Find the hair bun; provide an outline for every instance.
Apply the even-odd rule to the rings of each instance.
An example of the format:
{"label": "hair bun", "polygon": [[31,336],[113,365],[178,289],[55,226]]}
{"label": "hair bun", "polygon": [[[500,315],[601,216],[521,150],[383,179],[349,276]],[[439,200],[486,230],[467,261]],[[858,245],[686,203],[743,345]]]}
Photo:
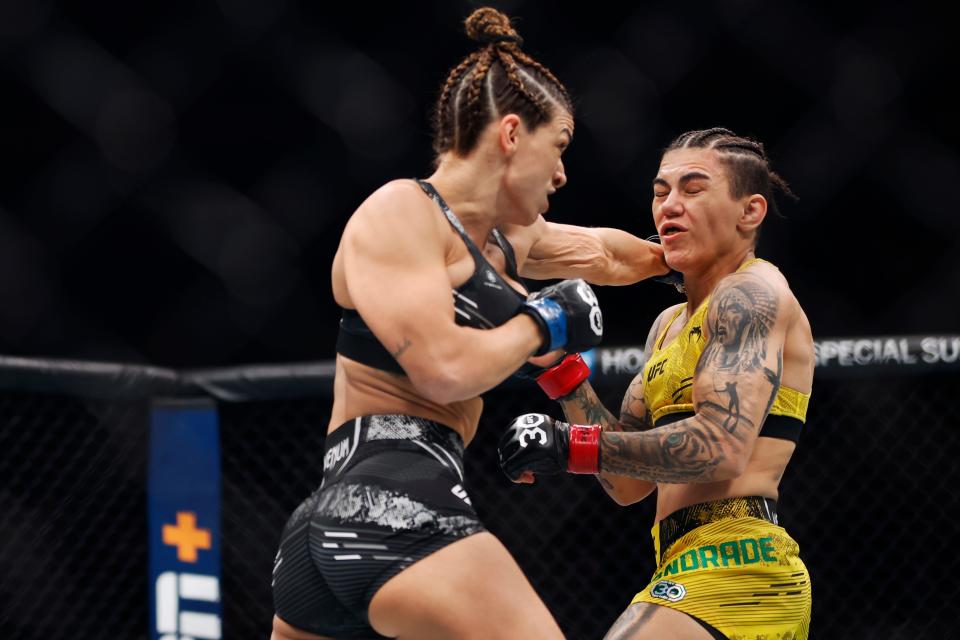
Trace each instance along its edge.
{"label": "hair bun", "polygon": [[494,44],[505,43],[522,46],[522,38],[511,25],[509,17],[494,8],[484,7],[474,11],[465,21],[466,32],[469,38],[482,44]]}

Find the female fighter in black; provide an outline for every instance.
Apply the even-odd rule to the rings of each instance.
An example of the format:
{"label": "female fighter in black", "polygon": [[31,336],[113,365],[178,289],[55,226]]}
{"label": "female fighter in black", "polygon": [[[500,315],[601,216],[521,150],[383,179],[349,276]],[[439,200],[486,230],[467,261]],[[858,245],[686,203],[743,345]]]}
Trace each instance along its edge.
{"label": "female fighter in black", "polygon": [[[485,7],[466,19],[467,32],[480,47],[450,72],[435,110],[437,169],[427,180],[397,180],[378,189],[355,212],[345,228],[332,273],[334,296],[344,311],[338,340],[334,403],[328,431],[322,486],[293,513],[284,531],[274,570],[274,640],[334,638],[562,638],[561,630],[503,545],[481,525],[464,490],[462,452],[476,432],[482,406],[479,395],[504,380],[536,354],[544,364],[556,360],[557,349],[586,349],[600,342],[602,321],[594,293],[581,278],[597,284],[627,284],[668,271],[659,246],[614,229],[591,229],[545,222],[548,197],[567,182],[561,157],[574,135],[572,104],[564,87],[550,71],[521,51],[521,40],[504,15]],[[570,278],[528,299],[519,278]]]}

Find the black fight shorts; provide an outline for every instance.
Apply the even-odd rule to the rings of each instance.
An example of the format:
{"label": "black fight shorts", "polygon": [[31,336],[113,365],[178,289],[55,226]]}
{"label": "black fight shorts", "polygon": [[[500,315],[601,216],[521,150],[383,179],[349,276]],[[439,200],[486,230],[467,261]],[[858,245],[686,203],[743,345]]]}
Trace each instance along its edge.
{"label": "black fight shorts", "polygon": [[276,615],[298,629],[339,639],[382,638],[369,625],[367,610],[372,597],[384,583],[413,563],[455,541],[484,530],[463,487],[463,443],[459,435],[450,428],[425,419],[402,415],[371,415],[347,422],[326,438],[323,481],[320,487],[296,509],[285,526],[273,570],[273,593]]}

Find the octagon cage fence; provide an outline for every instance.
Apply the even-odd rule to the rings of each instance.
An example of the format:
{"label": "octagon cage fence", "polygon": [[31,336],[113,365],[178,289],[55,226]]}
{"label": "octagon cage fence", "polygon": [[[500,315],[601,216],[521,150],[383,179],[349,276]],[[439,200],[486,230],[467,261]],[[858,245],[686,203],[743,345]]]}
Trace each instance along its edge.
{"label": "octagon cage fence", "polygon": [[[330,362],[182,371],[131,365],[0,357],[0,637],[23,640],[46,638],[165,638],[190,637],[268,638],[272,618],[271,571],[280,532],[290,512],[320,484],[334,365]],[[958,474],[960,454],[960,336],[941,335],[818,340],[817,366],[807,425],[780,488],[779,519],[799,544],[813,582],[812,637],[858,639],[958,637]],[[512,485],[500,471],[496,459],[496,439],[514,415],[539,411],[562,418],[562,411],[527,381],[512,379],[486,394],[480,429],[466,456],[466,488],[485,525],[505,543],[570,639],[599,639],[653,572],[652,499],[626,508],[612,503],[592,477],[567,475],[546,477],[533,486]],[[207,537],[194,538],[194,558],[219,553],[209,577],[181,573],[178,600],[166,601],[157,563],[173,513],[154,517],[152,502],[171,482],[187,502],[204,488],[183,479],[195,472],[213,474],[215,508],[187,524]],[[189,440],[157,455],[165,431],[175,428],[155,417],[159,408],[178,405],[207,407],[218,427],[209,458],[191,457]],[[639,347],[619,347],[592,351],[593,384],[604,403],[615,411],[642,358]]]}

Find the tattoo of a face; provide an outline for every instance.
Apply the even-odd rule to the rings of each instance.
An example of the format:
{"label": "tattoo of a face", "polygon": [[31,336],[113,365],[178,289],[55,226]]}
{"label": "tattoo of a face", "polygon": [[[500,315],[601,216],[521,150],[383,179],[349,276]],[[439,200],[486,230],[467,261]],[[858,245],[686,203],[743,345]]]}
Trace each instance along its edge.
{"label": "tattoo of a face", "polygon": [[413,344],[409,339],[410,338],[405,338],[403,343],[398,346],[397,350],[391,353],[392,357],[397,361],[403,353]]}
{"label": "tattoo of a face", "polygon": [[697,372],[708,364],[714,365],[717,371],[726,372],[750,371],[762,367],[766,357],[766,340],[776,320],[778,301],[773,292],[765,284],[747,279],[742,279],[733,284],[722,288],[711,303],[714,308],[711,312],[712,321],[710,338],[698,363]]}
{"label": "tattoo of a face", "polygon": [[729,464],[747,454],[761,422],[768,413],[779,389],[783,368],[782,346],[776,350],[776,371],[768,367],[768,345],[777,317],[779,301],[775,290],[762,280],[747,276],[722,285],[715,294],[708,316],[709,337],[696,367],[700,396],[695,396],[696,415],[676,423],[638,433],[604,433],[601,439],[601,468],[605,472],[663,483],[709,482],[727,477]]}
{"label": "tattoo of a face", "polygon": [[776,321],[778,302],[776,295],[765,282],[744,278],[721,289],[717,292],[710,314],[711,336],[696,367],[697,375],[712,375],[714,379],[714,392],[721,398],[725,398],[727,406],[721,410],[719,404],[714,405],[726,415],[719,425],[731,435],[740,427],[743,420],[741,412],[741,399],[736,380],[727,379],[732,374],[759,372],[773,385],[772,396],[767,408],[768,412],[779,386],[782,369],[782,350],[778,351],[778,372],[766,368],[767,340]]}

